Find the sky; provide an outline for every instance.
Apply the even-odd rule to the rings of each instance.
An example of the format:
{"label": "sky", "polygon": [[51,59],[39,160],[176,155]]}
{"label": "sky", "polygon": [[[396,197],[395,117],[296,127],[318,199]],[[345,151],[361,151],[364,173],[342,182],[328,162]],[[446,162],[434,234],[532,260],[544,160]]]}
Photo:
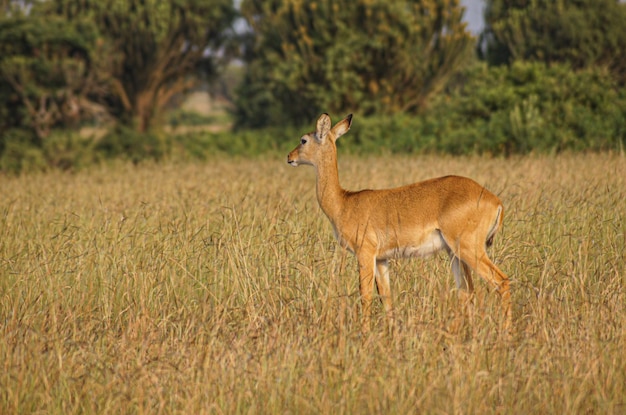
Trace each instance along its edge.
{"label": "sky", "polygon": [[484,24],[483,20],[483,16],[484,0],[461,0],[460,2],[466,9],[464,19],[468,24],[468,28],[474,35],[478,35],[482,29]]}

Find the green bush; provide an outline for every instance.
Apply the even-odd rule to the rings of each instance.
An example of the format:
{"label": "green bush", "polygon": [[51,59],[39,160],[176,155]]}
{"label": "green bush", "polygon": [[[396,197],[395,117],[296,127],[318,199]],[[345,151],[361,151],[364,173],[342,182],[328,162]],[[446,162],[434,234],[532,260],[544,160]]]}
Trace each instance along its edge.
{"label": "green bush", "polygon": [[53,168],[64,170],[68,170],[80,168],[93,164],[95,160],[94,144],[92,138],[83,138],[76,132],[61,130],[55,130],[44,140],[37,140],[34,134],[26,129],[11,129],[1,137],[2,149],[0,153],[0,171],[15,174],[24,172],[43,171]]}
{"label": "green bush", "polygon": [[552,152],[590,150],[594,151],[622,149],[626,138],[626,92],[618,88],[609,73],[600,68],[592,68],[574,72],[567,65],[555,65],[548,67],[540,63],[515,62],[511,67],[488,67],[483,64],[478,64],[467,71],[459,85],[445,95],[439,96],[424,117],[444,127],[439,129],[440,134],[447,134],[448,138],[441,136],[438,149],[445,152],[462,153],[473,151],[502,154],[537,152]]}
{"label": "green bush", "polygon": [[92,137],[81,137],[78,132],[63,130],[55,130],[42,144],[42,151],[45,159],[48,166],[64,170],[68,170],[79,169],[91,165],[96,161],[95,143]]}
{"label": "green bush", "polygon": [[5,132],[0,139],[2,151],[0,155],[0,171],[16,174],[27,171],[41,171],[46,169],[47,165],[42,149],[35,142],[35,134],[26,129],[14,128]]}
{"label": "green bush", "polygon": [[251,157],[272,152],[286,151],[297,144],[300,136],[306,131],[310,131],[312,126],[300,128],[291,127],[283,128],[267,128],[255,130],[246,130],[215,132],[192,132],[172,137],[174,150],[171,155],[176,158],[195,159],[203,160],[222,155]]}
{"label": "green bush", "polygon": [[173,127],[184,126],[197,126],[210,125],[216,121],[214,116],[210,116],[201,114],[197,112],[180,109],[172,112],[168,114],[168,124]]}
{"label": "green bush", "polygon": [[135,163],[145,160],[150,160],[159,161],[166,157],[170,152],[172,143],[170,138],[164,134],[150,131],[150,132],[141,133],[130,127],[122,125],[118,125],[101,139],[96,145],[94,150],[105,159],[114,158],[118,158],[130,160]]}
{"label": "green bush", "polygon": [[[557,153],[565,151],[596,151],[613,150],[622,151],[626,143],[626,91],[618,88],[608,73],[600,68],[573,71],[566,65],[546,66],[542,64],[518,62],[509,67],[490,67],[479,62],[467,70],[446,93],[439,95],[428,109],[418,116],[400,114],[362,118],[357,113],[350,133],[340,140],[346,147],[346,151],[357,153],[411,153],[484,154],[503,155],[536,153]],[[333,117],[335,121],[345,114],[338,114]],[[309,130],[316,120],[311,120]],[[306,126],[300,131],[308,131]]]}

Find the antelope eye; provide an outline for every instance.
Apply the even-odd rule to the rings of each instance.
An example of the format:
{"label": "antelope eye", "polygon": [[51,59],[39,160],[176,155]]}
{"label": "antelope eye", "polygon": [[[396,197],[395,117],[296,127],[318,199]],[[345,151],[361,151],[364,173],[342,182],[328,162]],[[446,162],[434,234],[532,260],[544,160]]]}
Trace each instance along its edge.
{"label": "antelope eye", "polygon": [[307,140],[305,138],[301,138],[301,144],[303,145],[307,143]]}

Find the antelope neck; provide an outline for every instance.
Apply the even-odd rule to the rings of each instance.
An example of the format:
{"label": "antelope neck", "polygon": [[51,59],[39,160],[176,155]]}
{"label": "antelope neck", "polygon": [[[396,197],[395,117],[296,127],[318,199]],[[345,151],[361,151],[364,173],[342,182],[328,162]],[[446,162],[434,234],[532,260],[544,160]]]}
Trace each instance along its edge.
{"label": "antelope neck", "polygon": [[345,194],[345,190],[341,187],[339,182],[337,161],[336,154],[331,157],[326,158],[321,162],[315,166],[316,170],[317,193],[318,203],[326,215],[332,221],[340,215]]}

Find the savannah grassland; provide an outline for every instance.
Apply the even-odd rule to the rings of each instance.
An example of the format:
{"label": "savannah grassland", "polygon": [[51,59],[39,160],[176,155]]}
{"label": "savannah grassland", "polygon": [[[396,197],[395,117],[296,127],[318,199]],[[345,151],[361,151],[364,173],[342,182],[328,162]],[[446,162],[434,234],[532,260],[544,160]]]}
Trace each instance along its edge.
{"label": "savannah grassland", "polygon": [[485,282],[475,279],[476,294],[468,307],[460,304],[446,256],[394,261],[391,272],[398,326],[393,336],[388,333],[380,304],[376,303],[372,333],[361,335],[358,322],[358,282],[355,259],[338,248],[315,198],[313,169],[287,167],[283,153],[261,159],[213,160],[203,164],[125,165],[98,167],[76,173],[52,173],[0,178],[0,413],[31,414],[121,413],[142,414],[349,414],[388,413],[463,414],[626,413],[626,159],[618,155],[529,156],[511,159],[383,156],[371,157],[340,156],[340,180],[346,188],[389,187],[444,174],[467,175],[486,185],[505,202],[505,224],[491,251],[495,262],[512,278],[515,328],[510,336],[500,331],[499,298]]}

